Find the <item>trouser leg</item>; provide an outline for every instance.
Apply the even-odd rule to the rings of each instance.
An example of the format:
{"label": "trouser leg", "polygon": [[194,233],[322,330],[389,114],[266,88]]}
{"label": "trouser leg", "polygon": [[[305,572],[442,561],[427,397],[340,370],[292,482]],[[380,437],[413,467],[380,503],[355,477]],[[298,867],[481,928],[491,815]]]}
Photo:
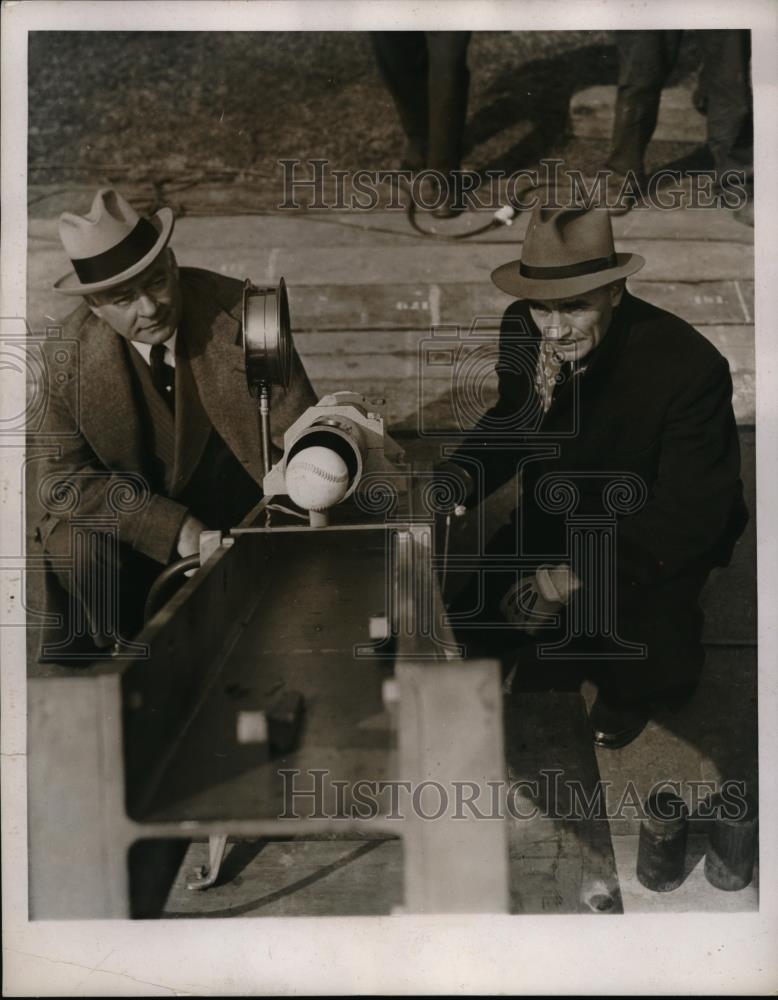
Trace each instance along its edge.
{"label": "trouser leg", "polygon": [[753,117],[750,75],[750,32],[746,30],[710,30],[697,33],[703,59],[701,85],[707,101],[707,141],[718,173],[731,169],[744,170],[749,178],[753,170]]}
{"label": "trouser leg", "polygon": [[428,55],[428,104],[429,126],[428,167],[446,173],[460,169],[469,85],[469,73],[466,61],[470,32],[425,32]]}
{"label": "trouser leg", "polygon": [[619,72],[613,131],[608,166],[620,172],[634,171],[638,176],[643,175],[645,153],[656,126],[662,89],[676,60],[682,32],[678,31],[621,31],[615,33],[619,56]]}
{"label": "trouser leg", "polygon": [[533,635],[509,625],[503,616],[500,607],[504,595],[519,583],[524,574],[535,572],[530,564],[514,569],[494,569],[491,557],[512,557],[517,548],[516,530],[512,524],[505,524],[488,544],[483,564],[473,571],[457,591],[455,578],[451,581],[453,597],[448,601],[449,621],[458,642],[462,644],[467,658],[492,658],[500,660],[505,677],[518,665],[518,683],[525,689],[570,688],[580,684],[580,664],[573,658],[557,662],[538,661],[538,640],[549,642],[561,640],[562,629],[551,630],[546,628]]}
{"label": "trouser leg", "polygon": [[424,32],[372,32],[370,37],[377,64],[382,78],[394,101],[408,144],[407,158],[410,166],[419,169],[427,164],[428,152],[428,103],[427,84],[428,64],[427,49]]}
{"label": "trouser leg", "polygon": [[[514,689],[575,688],[586,676],[594,679],[605,696],[616,703],[633,704],[662,698],[691,689],[697,683],[704,663],[704,650],[701,639],[704,618],[698,600],[708,573],[700,570],[654,586],[624,586],[617,591],[614,633],[621,642],[645,648],[641,656],[618,658],[618,645],[612,637],[606,644],[612,656],[601,659],[603,644],[600,637],[575,636],[569,632],[574,615],[563,611],[557,628],[539,630],[534,636],[506,626],[498,607],[503,594],[517,581],[518,572],[493,574],[475,573],[449,607],[457,639],[465,645],[467,656],[494,656],[501,660],[506,671],[516,667]],[[547,648],[564,642],[563,651]],[[578,593],[572,600],[585,599]]]}
{"label": "trouser leg", "polygon": [[597,678],[601,689],[611,700],[627,704],[660,698],[693,689],[700,677],[705,656],[701,639],[704,617],[698,600],[708,574],[701,571],[684,575],[658,585],[626,587],[619,594],[617,624],[619,636],[626,641],[645,645],[645,657],[641,659],[614,660],[600,665]]}
{"label": "trouser leg", "polygon": [[44,549],[50,572],[67,598],[62,609],[63,623],[56,636],[48,635],[44,643],[44,652],[47,656],[66,656],[69,650],[81,650],[90,644],[101,650],[130,637],[142,628],[145,599],[152,583],[163,567],[120,543],[115,533],[63,521],[48,537]]}

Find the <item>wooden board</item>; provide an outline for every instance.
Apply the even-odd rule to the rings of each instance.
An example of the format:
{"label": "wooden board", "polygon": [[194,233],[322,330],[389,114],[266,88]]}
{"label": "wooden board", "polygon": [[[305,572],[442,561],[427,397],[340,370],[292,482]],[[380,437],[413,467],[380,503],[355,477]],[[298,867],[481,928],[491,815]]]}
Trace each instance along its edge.
{"label": "wooden board", "polygon": [[[661,308],[674,313],[694,325],[706,324],[753,323],[753,282],[744,280],[687,282],[677,281],[644,281],[640,271],[639,276],[629,280],[629,290],[635,295]],[[456,324],[469,328],[476,316],[484,326],[498,325],[496,318],[500,318],[511,300],[491,285],[462,283],[457,285],[438,285],[437,301],[432,293],[427,297],[432,315],[432,304],[437,303],[438,317],[432,321],[446,324]],[[405,323],[413,318],[405,313],[415,311],[411,305],[395,305],[394,316],[401,312]],[[403,295],[396,295],[395,303],[405,303]]]}
{"label": "wooden board", "polygon": [[[691,89],[677,86],[662,89],[656,128],[652,136],[653,140],[688,141],[705,142],[707,131],[706,117],[693,106]],[[600,85],[575,92],[571,98],[569,112],[573,135],[579,138],[599,138],[610,141],[612,133],[617,87]]]}
{"label": "wooden board", "polygon": [[[208,268],[237,277],[250,277],[257,282],[275,284],[283,276],[289,285],[377,285],[419,282],[489,282],[492,271],[508,259],[521,256],[519,243],[512,245],[509,255],[501,244],[478,244],[466,247],[449,243],[434,245],[420,241],[400,248],[396,245],[384,246],[331,248],[312,246],[305,242],[293,247],[274,247],[258,241],[248,247],[235,247],[226,227],[222,239],[216,244],[189,243],[174,235],[172,244],[180,264]],[[677,281],[681,275],[686,282],[739,279],[751,280],[754,272],[753,249],[746,244],[700,240],[634,239],[630,237],[619,242],[619,251],[637,253],[645,258],[646,264],[640,272],[640,280]],[[29,275],[33,288],[45,289],[67,269],[62,251],[49,245],[36,249],[34,266]]]}
{"label": "wooden board", "polygon": [[[278,769],[299,769],[301,776],[295,788],[313,788],[312,770],[327,769],[325,810],[336,809],[329,782],[338,779],[353,785],[362,778],[378,781],[390,776],[391,728],[381,700],[381,682],[388,669],[381,661],[355,657],[355,643],[368,643],[369,616],[386,614],[385,533],[380,531],[360,534],[360,547],[351,538],[320,532],[315,548],[306,534],[285,535],[277,546],[282,553],[256,569],[274,576],[253,614],[243,622],[243,631],[179,745],[142,819],[149,821],[279,818],[285,812],[285,782]],[[238,713],[265,710],[272,698],[284,689],[299,690],[305,698],[304,736],[297,750],[270,762],[262,745],[237,741]],[[300,800],[299,815],[311,815],[313,804]],[[273,546],[269,536],[260,538]]]}
{"label": "wooden board", "polygon": [[[335,252],[328,248],[311,247],[304,244],[296,247],[260,247],[237,251],[227,245],[196,248],[179,248],[179,263],[213,268],[214,259],[221,261],[218,269],[227,274],[252,276],[258,281],[274,284],[283,276],[290,285],[306,283],[319,285],[380,284],[424,280],[441,282],[488,281],[492,271],[506,260],[505,248],[498,245],[475,245],[464,252],[461,246],[442,244],[431,249],[429,245],[411,245],[399,252],[397,247],[343,248]],[[628,239],[620,241],[620,251],[641,254],[647,263],[640,273],[643,280],[677,280],[680,273],[687,281],[750,279],[753,275],[753,250],[747,245],[700,241],[651,240]]]}
{"label": "wooden board", "polygon": [[[341,285],[336,282],[327,286],[296,284],[289,291],[293,333],[357,330],[421,330],[437,324],[458,325],[468,330],[476,317],[485,328],[498,328],[501,316],[512,300],[489,282],[474,283],[470,281],[454,284],[420,282],[390,283],[379,285]],[[736,280],[687,282],[675,281],[648,282],[631,278],[629,287],[633,294],[680,316],[694,325],[752,324],[754,289],[752,280]],[[48,264],[40,256],[31,259],[28,321],[34,330],[42,332],[45,326],[62,321],[74,307],[74,303],[45,288],[60,272],[49,266],[47,274],[41,269]]]}
{"label": "wooden board", "polygon": [[591,800],[600,778],[583,699],[579,692],[514,692],[506,702],[506,753],[510,780],[525,783],[514,797],[516,813],[528,817],[536,810],[534,818],[515,818],[510,825],[511,911],[521,913],[619,913],[623,910],[607,819],[586,818],[583,810],[578,808],[570,789],[575,782]]}
{"label": "wooden board", "polygon": [[[378,330],[345,330],[295,334],[295,344],[309,371],[316,377],[329,377],[342,372],[355,378],[371,378],[378,375],[388,378],[410,379],[418,376],[424,346],[432,341],[429,329],[392,331]],[[701,325],[696,328],[727,357],[733,371],[754,371],[754,328],[750,325]],[[492,328],[477,337],[464,335],[461,341],[466,348],[486,343],[497,348],[497,328]],[[447,345],[452,338],[446,338]]]}
{"label": "wooden board", "polygon": [[[492,268],[506,259],[508,230],[489,232],[482,243],[434,243],[409,237],[407,222],[399,212],[370,213],[344,212],[210,218],[181,218],[173,240],[182,261],[220,269],[239,278],[248,275],[261,282],[274,282],[282,272],[290,283],[291,322],[315,389],[321,394],[351,387],[386,400],[385,417],[393,431],[454,429],[448,378],[426,380],[420,393],[416,349],[431,326],[456,326],[466,332],[476,318],[481,328],[495,331],[510,300],[488,280]],[[629,283],[632,292],[696,325],[729,359],[734,378],[734,407],[739,423],[755,423],[753,332],[754,308],[752,234],[725,210],[664,212],[641,209],[613,221],[620,247],[645,254],[648,265]],[[49,289],[65,265],[53,219],[31,221],[29,266],[30,322],[36,331],[60,320],[74,305]],[[528,215],[523,212],[510,230],[510,253],[518,255]],[[480,402],[485,408],[494,400],[488,385]]]}
{"label": "wooden board", "polygon": [[403,849],[400,840],[321,840],[238,841],[229,843],[220,880],[206,892],[186,889],[186,881],[194,869],[208,862],[207,844],[200,842],[191,844],[160,917],[216,917],[369,916],[388,915],[403,902]]}
{"label": "wooden board", "polygon": [[639,816],[628,803],[629,798],[643,802],[656,783],[667,780],[680,783],[682,795],[690,807],[705,797],[725,780],[745,782],[752,790],[756,787],[758,771],[758,675],[757,650],[754,646],[728,647],[706,646],[706,660],[698,688],[692,699],[680,706],[660,706],[639,738],[618,752],[597,750],[601,776],[608,785],[609,810],[614,814],[611,824],[614,837],[638,834],[640,824]]}
{"label": "wooden board", "polygon": [[82,676],[34,678],[28,682],[28,742],[29,918],[35,920],[118,918],[131,916],[125,850],[132,836],[123,809],[124,786],[120,723],[121,698],[117,676],[95,676],[91,672]]}
{"label": "wooden board", "polygon": [[[391,245],[402,248],[414,242],[431,247],[436,245],[410,227],[404,208],[367,211],[307,210],[276,210],[225,217],[215,210],[212,215],[184,216],[176,220],[176,233],[182,247],[224,245],[226,232],[230,234],[230,245],[236,250],[251,250],[260,247],[296,247],[300,245],[322,247],[377,246]],[[679,208],[670,210],[640,207],[625,215],[611,218],[615,239],[629,238],[721,241],[745,244],[753,244],[753,231],[735,219],[732,212],[724,208]],[[497,205],[506,203],[505,195],[494,192],[494,208],[473,208],[461,216],[441,222],[421,212],[418,222],[425,228],[445,236],[472,232],[489,222]],[[473,244],[517,244],[523,239],[530,216],[530,211],[520,210],[510,225],[500,226],[467,238],[460,246],[464,248]],[[51,249],[62,255],[55,218],[33,218],[29,220],[28,236],[30,253]],[[492,193],[485,187],[476,192],[482,203],[491,204]]]}
{"label": "wooden board", "polygon": [[[290,289],[290,306],[295,334],[318,331],[375,330],[417,330],[440,324],[458,325],[467,331],[475,319],[485,328],[496,328],[511,299],[491,284],[465,282],[460,284],[432,283],[387,284],[380,286],[344,286],[314,287],[303,285]],[[753,322],[753,281],[725,281],[689,283],[673,282],[648,282],[632,279],[628,285],[633,294],[680,316],[694,325],[749,324]]]}
{"label": "wooden board", "polygon": [[[403,852],[401,840],[334,841],[322,840],[235,842],[229,849],[218,885],[202,893],[186,890],[185,881],[192,869],[208,860],[205,843],[192,844],[166,905],[162,917],[223,916],[383,915],[402,903]],[[621,913],[622,904],[607,821],[596,820],[575,822],[536,818],[510,820],[509,863],[511,913],[521,914]],[[590,796],[599,776],[581,696],[576,693],[544,692],[517,696],[509,713],[507,756],[510,780],[534,781],[545,770],[562,769],[560,786],[577,780]],[[538,803],[548,815],[565,814],[571,806],[564,793],[547,800],[523,798],[517,809],[527,812]]]}

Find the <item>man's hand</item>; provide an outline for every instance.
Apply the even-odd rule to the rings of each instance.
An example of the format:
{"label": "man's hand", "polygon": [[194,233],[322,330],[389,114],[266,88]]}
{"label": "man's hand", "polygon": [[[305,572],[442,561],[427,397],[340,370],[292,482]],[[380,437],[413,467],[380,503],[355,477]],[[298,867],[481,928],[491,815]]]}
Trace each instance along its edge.
{"label": "man's hand", "polygon": [[199,543],[200,533],[207,528],[202,522],[191,514],[187,514],[185,517],[180,529],[176,544],[178,555],[182,558],[199,553]]}
{"label": "man's hand", "polygon": [[[206,525],[191,514],[187,514],[184,519],[176,543],[177,550],[179,557],[184,558],[199,553],[200,533],[206,529]],[[193,575],[196,570],[193,569],[188,571],[184,574],[188,577]]]}
{"label": "man's hand", "polygon": [[535,574],[524,576],[515,587],[508,591],[501,601],[500,608],[506,620],[531,635],[535,633],[548,617],[556,613],[563,605],[567,604],[573,592],[581,588],[581,583],[570,566],[563,564],[553,567],[540,567]]}
{"label": "man's hand", "polygon": [[546,600],[561,604],[567,604],[572,593],[581,588],[581,582],[571,568],[564,564],[560,564],[554,568],[540,567],[536,574],[536,581],[540,592]]}

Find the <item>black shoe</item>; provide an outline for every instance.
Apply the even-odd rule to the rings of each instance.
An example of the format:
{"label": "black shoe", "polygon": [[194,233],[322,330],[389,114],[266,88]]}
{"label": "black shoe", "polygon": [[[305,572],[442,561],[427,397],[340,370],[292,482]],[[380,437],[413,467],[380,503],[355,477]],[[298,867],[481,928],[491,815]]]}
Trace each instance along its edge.
{"label": "black shoe", "polygon": [[649,720],[649,714],[647,710],[638,706],[616,705],[605,701],[599,692],[589,713],[589,718],[595,746],[610,749],[619,749],[629,744],[643,731]]}

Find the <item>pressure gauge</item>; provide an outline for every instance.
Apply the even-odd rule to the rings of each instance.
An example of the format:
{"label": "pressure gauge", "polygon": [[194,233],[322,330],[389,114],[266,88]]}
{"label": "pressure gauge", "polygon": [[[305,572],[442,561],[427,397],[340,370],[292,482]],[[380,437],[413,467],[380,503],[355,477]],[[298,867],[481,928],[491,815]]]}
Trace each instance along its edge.
{"label": "pressure gauge", "polygon": [[286,285],[281,277],[278,287],[259,288],[247,280],[244,285],[242,322],[244,355],[247,381],[250,393],[254,396],[259,396],[262,390],[274,386],[287,389],[291,379],[292,357],[292,343]]}

